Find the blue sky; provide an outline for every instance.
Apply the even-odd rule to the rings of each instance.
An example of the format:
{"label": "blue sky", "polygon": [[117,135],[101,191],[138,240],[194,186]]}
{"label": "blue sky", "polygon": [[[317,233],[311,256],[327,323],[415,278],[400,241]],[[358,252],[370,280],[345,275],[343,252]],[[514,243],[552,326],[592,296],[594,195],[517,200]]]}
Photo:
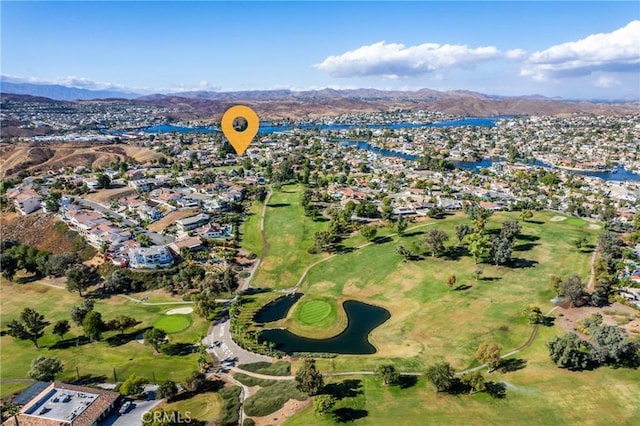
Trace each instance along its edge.
{"label": "blue sky", "polygon": [[8,79],[60,83],[89,88],[124,87],[142,91],[215,90],[346,88],[417,89],[425,87],[439,90],[464,89],[502,95],[540,94],[570,98],[638,98],[640,94],[640,8],[636,1],[622,2],[247,2],[1,2],[1,74]]}

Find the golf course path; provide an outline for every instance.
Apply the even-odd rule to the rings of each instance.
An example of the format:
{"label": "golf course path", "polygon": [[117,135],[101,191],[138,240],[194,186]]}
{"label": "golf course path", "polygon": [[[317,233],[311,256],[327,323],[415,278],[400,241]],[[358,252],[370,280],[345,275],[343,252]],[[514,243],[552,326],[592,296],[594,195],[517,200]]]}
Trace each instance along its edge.
{"label": "golf course path", "polygon": [[590,264],[590,274],[589,281],[587,287],[587,292],[592,293],[594,292],[595,286],[595,263],[598,252],[598,249],[596,248],[593,253],[591,257]]}

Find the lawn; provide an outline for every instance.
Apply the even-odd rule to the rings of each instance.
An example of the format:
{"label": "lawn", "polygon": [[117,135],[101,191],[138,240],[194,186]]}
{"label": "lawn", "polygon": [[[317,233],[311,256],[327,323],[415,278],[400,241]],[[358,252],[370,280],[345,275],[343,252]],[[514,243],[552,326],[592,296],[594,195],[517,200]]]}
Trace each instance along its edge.
{"label": "lawn", "polygon": [[223,398],[216,392],[204,392],[183,400],[166,404],[163,408],[166,410],[175,410],[184,415],[184,419],[186,423],[186,414],[188,413],[190,419],[197,420],[204,422],[212,422],[217,420],[221,417],[224,404]]}
{"label": "lawn", "polygon": [[[550,213],[537,213],[534,221],[523,223],[523,230],[514,247],[514,256],[520,265],[509,267],[484,264],[480,280],[475,277],[476,266],[471,258],[465,255],[439,258],[428,256],[419,260],[405,262],[397,252],[397,246],[411,247],[430,228],[441,229],[449,235],[448,246],[455,246],[455,226],[469,221],[463,214],[415,225],[403,237],[395,236],[388,242],[373,244],[330,259],[312,268],[303,282],[301,289],[305,294],[298,304],[309,298],[355,299],[384,307],[392,313],[391,319],[373,332],[369,339],[380,350],[373,358],[399,359],[406,368],[418,368],[442,356],[459,369],[474,365],[473,354],[481,342],[488,341],[499,344],[506,350],[517,347],[527,340],[531,328],[520,316],[521,309],[529,303],[538,304],[545,312],[553,306],[549,301],[553,296],[549,288],[549,280],[552,275],[566,276],[577,272],[585,282],[588,278],[590,253],[578,251],[571,242],[584,233],[594,240],[597,231],[589,230],[586,221],[549,222]],[[504,220],[517,217],[516,213],[495,214],[488,223],[488,232],[496,232]],[[323,361],[339,368],[353,369],[363,358],[343,357],[342,360]],[[451,273],[457,276],[455,290],[449,290],[444,283]]]}
{"label": "lawn", "polygon": [[324,300],[314,299],[308,301],[302,302],[297,313],[297,318],[302,322],[309,325],[316,324],[328,317],[332,310],[331,304]]}
{"label": "lawn", "polygon": [[[32,359],[40,355],[58,357],[64,363],[64,372],[56,378],[62,380],[77,380],[77,375],[94,377],[98,379],[113,382],[115,370],[118,381],[122,381],[130,374],[134,373],[152,380],[154,376],[158,382],[168,379],[180,381],[197,368],[197,354],[174,355],[158,354],[149,346],[142,345],[134,338],[159,320],[172,317],[164,314],[171,305],[148,306],[117,297],[96,300],[94,309],[102,314],[103,320],[107,321],[119,315],[131,316],[140,323],[120,336],[118,332],[105,332],[101,341],[77,345],[74,338],[83,335],[82,330],[69,320],[72,306],[81,304],[81,299],[77,294],[35,283],[17,284],[2,280],[0,287],[1,295],[0,306],[2,314],[0,320],[1,330],[5,330],[8,322],[19,317],[21,311],[28,306],[43,314],[46,320],[53,324],[58,320],[68,319],[73,327],[61,343],[59,337],[52,334],[52,325],[45,328],[45,334],[38,342],[40,347],[36,348],[30,341],[18,340],[4,333],[0,338],[2,368],[0,379],[25,379]],[[195,343],[208,327],[208,322],[194,316],[189,327],[181,332],[170,335],[169,344],[177,347]],[[0,396],[10,394],[15,386],[3,387]]]}
{"label": "lawn", "polygon": [[333,393],[339,395],[335,413],[322,416],[315,414],[311,405],[284,423],[288,426],[309,424],[320,425],[333,425],[352,418],[357,424],[383,425],[387,424],[414,425],[419,418],[423,424],[491,425],[496,424],[531,425],[631,425],[636,424],[640,411],[636,401],[640,400],[640,375],[635,371],[624,369],[601,368],[591,371],[573,372],[557,368],[549,359],[545,343],[554,335],[561,332],[557,327],[541,328],[533,345],[510,358],[519,361],[524,367],[512,372],[497,371],[491,374],[483,372],[487,381],[504,384],[506,398],[492,398],[488,394],[462,395],[435,394],[433,386],[420,376],[416,383],[407,382],[404,389],[397,386],[382,386],[379,380],[372,376],[356,376],[324,377]]}
{"label": "lawn", "polygon": [[[323,258],[327,254],[311,254],[306,250],[313,245],[313,236],[327,225],[321,221],[314,221],[304,215],[304,210],[300,204],[302,192],[302,187],[298,185],[286,185],[279,191],[275,191],[270,199],[266,210],[265,225],[265,231],[268,237],[268,247],[259,269],[252,282],[252,287],[285,288],[294,286],[307,266],[314,262]],[[249,245],[242,245],[251,251],[256,250],[255,236],[248,237]],[[245,236],[248,228],[253,222],[245,224]],[[255,224],[259,227],[259,220],[255,220]]]}
{"label": "lawn", "polygon": [[188,328],[191,324],[191,320],[189,315],[174,314],[172,315],[167,315],[161,318],[154,323],[155,328],[161,329],[170,334],[179,332],[184,330]]}

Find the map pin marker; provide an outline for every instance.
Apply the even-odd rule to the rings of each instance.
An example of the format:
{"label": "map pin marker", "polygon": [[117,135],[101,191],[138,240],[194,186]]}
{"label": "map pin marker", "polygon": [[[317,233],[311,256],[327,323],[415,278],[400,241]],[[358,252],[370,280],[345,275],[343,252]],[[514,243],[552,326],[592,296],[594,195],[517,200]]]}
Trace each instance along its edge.
{"label": "map pin marker", "polygon": [[259,126],[259,119],[254,110],[246,106],[240,105],[229,108],[222,117],[221,124],[222,131],[238,155],[242,155],[245,151],[257,133]]}

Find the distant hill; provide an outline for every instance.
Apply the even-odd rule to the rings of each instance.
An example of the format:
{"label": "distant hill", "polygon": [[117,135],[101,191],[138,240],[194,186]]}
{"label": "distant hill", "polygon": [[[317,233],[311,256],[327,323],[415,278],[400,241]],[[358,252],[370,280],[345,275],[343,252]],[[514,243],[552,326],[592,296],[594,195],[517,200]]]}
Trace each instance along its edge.
{"label": "distant hill", "polygon": [[[52,85],[1,83],[2,99],[12,99],[33,102],[62,102],[43,98],[44,94],[15,95],[8,91],[24,86],[29,86],[50,89],[56,88],[60,90],[55,99],[73,99],[78,102],[100,102],[125,101],[133,104],[169,108],[176,110],[164,118],[169,121],[185,119],[209,119],[213,122],[219,121],[224,111],[234,104],[242,103],[253,107],[262,119],[307,118],[348,113],[361,113],[401,109],[410,110],[431,110],[463,116],[585,114],[638,114],[640,110],[638,102],[610,102],[570,101],[536,95],[507,97],[490,95],[463,90],[439,91],[425,88],[417,91],[386,91],[373,89],[294,91],[287,90],[220,92],[201,91],[139,96],[129,93],[113,91],[95,91]],[[101,94],[109,98],[95,98]]]}
{"label": "distant hill", "polygon": [[110,98],[117,98],[132,99],[140,96],[140,94],[113,90],[94,90],[50,84],[16,83],[4,81],[0,81],[0,92],[5,93],[28,95],[39,97],[44,97],[56,100],[72,101],[77,100],[92,100]]}

